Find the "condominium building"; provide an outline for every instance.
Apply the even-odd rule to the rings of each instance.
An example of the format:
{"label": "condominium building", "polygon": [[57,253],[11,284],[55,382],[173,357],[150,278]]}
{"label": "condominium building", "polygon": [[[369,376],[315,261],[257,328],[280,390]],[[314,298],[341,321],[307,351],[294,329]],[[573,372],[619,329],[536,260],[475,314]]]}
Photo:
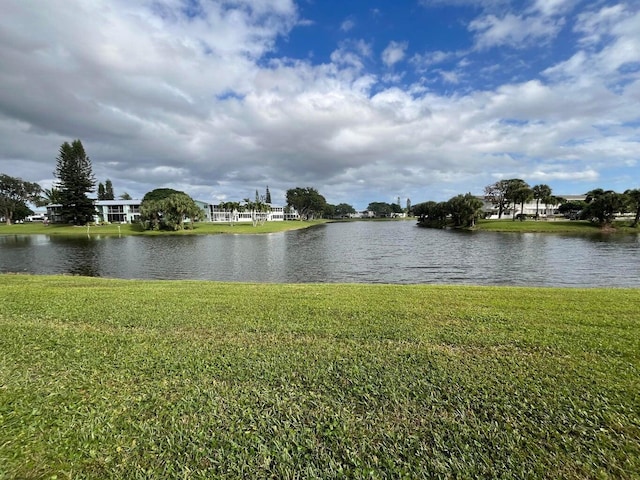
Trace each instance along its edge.
{"label": "condominium building", "polygon": [[[93,203],[96,209],[96,214],[93,219],[97,223],[101,222],[116,223],[134,223],[139,221],[140,217],[140,200],[98,200]],[[47,205],[47,216],[50,222],[55,223],[62,223],[61,213],[62,205],[57,204]]]}
{"label": "condominium building", "polygon": [[[213,205],[202,201],[194,200],[197,206],[202,209],[205,215],[204,222],[226,223],[264,221],[273,221],[296,220],[300,218],[295,210],[285,212],[285,207],[279,206],[270,206],[270,210],[265,212],[242,210],[226,210],[217,205]],[[94,204],[96,211],[94,218],[95,223],[105,222],[110,223],[134,223],[140,221],[140,210],[141,200],[96,200]],[[62,222],[60,211],[63,207],[59,204],[47,205],[47,217],[53,224]]]}
{"label": "condominium building", "polygon": [[269,205],[269,210],[264,212],[239,209],[227,209],[218,204],[208,205],[207,216],[207,221],[218,223],[252,222],[257,220],[264,221],[273,221],[296,220],[300,218],[296,210],[286,211],[285,207]]}
{"label": "condominium building", "polygon": [[[523,214],[527,216],[535,216],[536,212],[540,218],[554,218],[558,213],[558,209],[561,203],[550,204],[546,204],[542,201],[538,202],[534,200],[529,200],[522,205],[518,204],[516,205],[510,204],[504,209],[502,213],[503,218]],[[477,196],[484,203],[483,208],[486,218],[492,218],[497,219],[499,214],[498,208],[482,196]],[[587,197],[584,195],[567,195],[562,197],[563,201],[583,201]]]}

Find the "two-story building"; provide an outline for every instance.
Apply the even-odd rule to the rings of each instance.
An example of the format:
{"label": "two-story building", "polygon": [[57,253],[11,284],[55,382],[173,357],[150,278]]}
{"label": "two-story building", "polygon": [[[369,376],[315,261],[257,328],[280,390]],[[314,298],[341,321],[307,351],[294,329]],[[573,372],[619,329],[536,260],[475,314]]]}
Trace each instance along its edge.
{"label": "two-story building", "polygon": [[[523,206],[519,204],[515,205],[511,204],[502,212],[502,218],[507,218],[523,214],[531,217],[536,215],[536,211],[540,218],[552,219],[556,217],[560,203],[546,204],[541,201],[537,203],[534,199],[525,202]],[[476,197],[483,201],[483,208],[486,218],[497,219],[499,214],[498,208],[482,196]],[[587,197],[584,195],[567,195],[560,197],[567,201],[583,201]]]}
{"label": "two-story building", "polygon": [[226,209],[217,204],[210,204],[207,209],[207,221],[219,223],[253,222],[258,217],[267,221],[273,221],[296,220],[300,218],[296,210],[286,211],[285,207],[270,205],[268,211],[264,212],[254,211],[239,209]]}
{"label": "two-story building", "polygon": [[[93,220],[97,223],[101,222],[116,223],[131,223],[138,222],[140,218],[140,200],[98,200],[94,202],[96,213]],[[55,223],[61,223],[62,221],[60,213],[62,206],[58,204],[47,205],[47,216],[50,222]]]}
{"label": "two-story building", "polygon": [[[253,222],[257,217],[264,221],[273,221],[296,220],[300,218],[296,210],[287,211],[283,206],[270,206],[270,210],[266,212],[258,212],[243,210],[226,210],[217,205],[210,204],[198,200],[194,200],[197,206],[202,209],[205,215],[204,221],[220,223]],[[96,211],[94,218],[95,223],[105,222],[110,223],[134,223],[140,221],[140,210],[141,200],[95,200],[94,204]],[[62,206],[58,204],[47,205],[47,217],[51,223],[62,223],[60,212]]]}

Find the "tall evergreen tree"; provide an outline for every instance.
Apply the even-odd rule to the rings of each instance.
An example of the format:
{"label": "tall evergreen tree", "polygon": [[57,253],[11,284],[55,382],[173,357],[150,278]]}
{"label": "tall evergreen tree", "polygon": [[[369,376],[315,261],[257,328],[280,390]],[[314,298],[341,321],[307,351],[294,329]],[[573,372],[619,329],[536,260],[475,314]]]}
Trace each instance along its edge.
{"label": "tall evergreen tree", "polygon": [[265,203],[270,204],[272,203],[270,191],[268,185],[266,188],[265,201]]}
{"label": "tall evergreen tree", "polygon": [[112,183],[110,179],[107,179],[105,183],[105,196],[104,200],[114,200],[115,198],[113,187]]}
{"label": "tall evergreen tree", "polygon": [[97,200],[105,200],[105,188],[104,184],[100,182],[98,185],[97,194]]}
{"label": "tall evergreen tree", "polygon": [[70,145],[67,141],[61,145],[54,174],[58,180],[57,188],[60,190],[61,206],[60,214],[63,221],[77,225],[83,225],[91,221],[96,211],[92,200],[86,194],[93,192],[96,183],[92,170],[91,162],[80,140],[74,140]]}

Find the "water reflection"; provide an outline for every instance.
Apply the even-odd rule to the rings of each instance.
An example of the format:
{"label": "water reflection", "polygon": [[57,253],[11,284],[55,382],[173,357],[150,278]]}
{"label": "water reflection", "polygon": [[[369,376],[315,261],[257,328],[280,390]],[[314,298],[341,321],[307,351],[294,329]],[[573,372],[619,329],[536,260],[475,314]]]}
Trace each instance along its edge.
{"label": "water reflection", "polygon": [[76,238],[39,236],[0,236],[0,272],[21,272],[39,274],[68,274],[122,278],[189,279],[254,282],[329,282],[479,284],[494,285],[605,286],[640,286],[640,237],[636,235],[605,235],[581,236],[538,234],[509,234],[422,229],[409,222],[355,222],[343,224],[329,224],[310,229],[267,235],[218,235],[196,236],[112,237],[93,236]]}
{"label": "water reflection", "polygon": [[46,258],[40,259],[50,270],[55,270],[59,264],[63,269],[62,273],[75,275],[94,276],[100,276],[100,272],[104,269],[102,265],[105,241],[98,237],[80,237],[71,239],[51,236],[50,243],[51,248],[46,248]]}

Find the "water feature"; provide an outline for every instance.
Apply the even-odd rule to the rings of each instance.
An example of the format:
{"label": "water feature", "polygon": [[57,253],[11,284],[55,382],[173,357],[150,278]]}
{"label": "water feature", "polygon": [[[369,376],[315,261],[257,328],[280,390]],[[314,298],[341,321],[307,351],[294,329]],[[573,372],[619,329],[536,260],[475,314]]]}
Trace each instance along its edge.
{"label": "water feature", "polygon": [[39,235],[27,236],[0,236],[0,273],[15,272],[38,274],[69,274],[132,279],[194,279],[251,282],[342,282],[416,284],[426,283],[495,285],[640,287],[640,235],[604,235],[576,236],[555,234],[470,232],[418,228],[412,221],[399,222],[360,222],[328,224],[308,229],[265,235],[142,236],[112,237],[96,235],[75,238]]}

